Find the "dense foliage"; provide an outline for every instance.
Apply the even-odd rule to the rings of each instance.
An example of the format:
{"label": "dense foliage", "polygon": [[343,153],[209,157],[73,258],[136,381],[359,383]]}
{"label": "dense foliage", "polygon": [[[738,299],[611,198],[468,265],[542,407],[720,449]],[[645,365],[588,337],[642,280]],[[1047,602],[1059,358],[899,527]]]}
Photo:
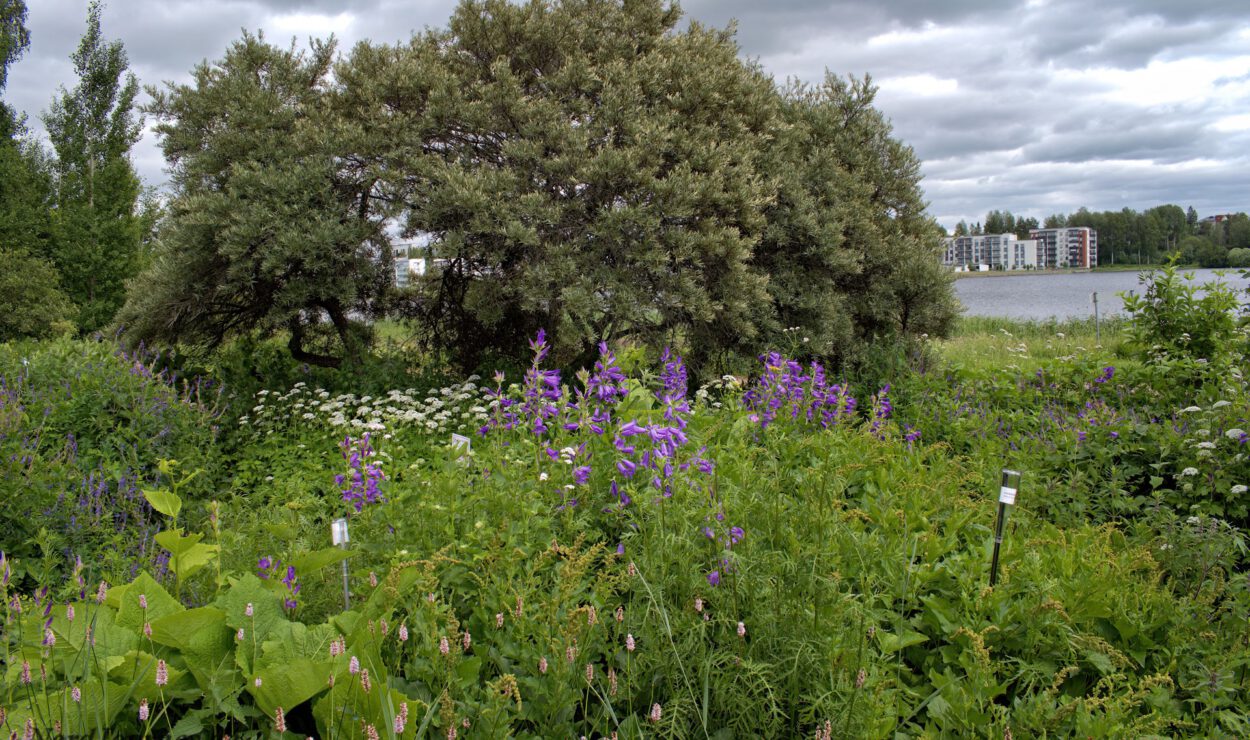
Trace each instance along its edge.
{"label": "dense foliage", "polygon": [[[334,367],[359,352],[361,342],[348,314],[365,317],[377,314],[374,303],[392,281],[390,255],[381,233],[382,223],[370,203],[371,176],[354,177],[341,167],[332,117],[327,115],[325,93],[335,45],[317,43],[308,55],[267,45],[261,38],[248,35],[231,47],[222,63],[197,67],[193,85],[169,85],[167,90],[150,89],[153,100],[148,109],[157,116],[166,156],[171,166],[174,194],[160,230],[154,261],[141,276],[118,320],[132,338],[215,347],[227,338],[256,332],[264,336],[285,332],[292,354],[301,361]],[[319,348],[316,325],[329,323],[337,335],[338,352]]]}
{"label": "dense foliage", "polygon": [[[69,476],[116,464],[133,487],[101,497],[117,539],[54,539],[79,510],[67,504],[7,522],[46,521],[48,532],[6,535],[3,708],[6,731],[171,735],[416,736],[825,737],[959,736],[1238,737],[1248,734],[1250,588],[1246,568],[1249,395],[1241,352],[1184,358],[1186,374],[1102,326],[1126,354],[1095,346],[1083,327],[1013,327],[926,359],[925,372],[898,373],[890,385],[863,384],[769,352],[746,381],[730,376],[690,391],[682,358],[603,344],[593,366],[569,378],[553,367],[546,337],[531,339],[531,364],[516,375],[424,388],[397,374],[393,391],[359,394],[295,380],[236,400],[232,417],[161,368],[172,360],[115,355],[107,343],[19,344],[4,356],[3,439],[21,500],[61,490]],[[1025,474],[1005,538],[998,586],[987,587],[999,470],[1005,464]],[[133,442],[91,429],[114,413],[131,425]],[[342,516],[349,522],[349,546],[331,547],[330,522]],[[1180,289],[1165,276],[1145,295],[1160,301]],[[1011,358],[1012,368],[983,361],[979,345]],[[64,433],[68,422],[85,426],[72,455]],[[1246,341],[1238,327],[1224,345]]]}
{"label": "dense foliage", "polygon": [[[139,206],[140,183],[130,161],[130,150],[138,139],[142,123],[133,116],[137,82],[129,73],[126,54],[120,42],[104,40],[100,24],[100,4],[89,4],[86,31],[71,59],[79,81],[72,90],[61,89],[43,118],[54,151],[50,153],[30,135],[23,117],[0,101],[0,249],[5,252],[6,269],[29,266],[33,285],[25,291],[5,291],[6,304],[24,317],[6,322],[5,336],[45,336],[51,324],[66,320],[83,333],[108,325],[125,298],[125,281],[137,271],[143,226]],[[4,87],[8,65],[24,51],[30,40],[25,28],[26,6],[22,0],[5,0],[0,6],[0,92]],[[48,315],[37,318],[46,305]]]}
{"label": "dense foliage", "polygon": [[[174,169],[174,194],[153,267],[138,281],[122,320],[132,338],[211,345],[249,332],[290,334],[292,350],[309,362],[333,365],[360,349],[349,318],[388,312],[411,319],[426,347],[444,353],[468,370],[491,358],[522,359],[526,339],[545,326],[559,362],[589,362],[594,341],[606,336],[680,346],[695,370],[739,369],[793,325],[807,328],[810,356],[846,360],[880,336],[944,332],[954,315],[948,276],[936,265],[937,227],[924,212],[915,153],[892,137],[869,82],[831,77],[818,87],[781,88],[754,64],[741,60],[731,33],[692,25],[680,31],[677,7],[660,1],[570,0],[525,3],[464,1],[444,29],[429,30],[398,46],[363,43],[332,65],[333,45],[316,43],[307,55],[247,35],[219,61],[197,68],[194,83],[152,92],[166,156]],[[388,292],[391,254],[381,226],[390,220],[420,244],[428,270],[395,302]],[[302,340],[328,321],[338,339],[321,352],[306,352]]]}
{"label": "dense foliage", "polygon": [[83,331],[94,331],[108,324],[125,299],[126,280],[136,273],[140,240],[138,209],[140,183],[130,159],[130,151],[139,138],[142,125],[133,112],[139,83],[128,71],[128,59],[121,42],[104,40],[101,29],[99,0],[89,6],[86,31],[71,59],[79,82],[72,90],[62,90],[43,118],[56,156],[52,165],[54,202],[51,258],[58,268],[64,288],[79,307],[78,322]]}

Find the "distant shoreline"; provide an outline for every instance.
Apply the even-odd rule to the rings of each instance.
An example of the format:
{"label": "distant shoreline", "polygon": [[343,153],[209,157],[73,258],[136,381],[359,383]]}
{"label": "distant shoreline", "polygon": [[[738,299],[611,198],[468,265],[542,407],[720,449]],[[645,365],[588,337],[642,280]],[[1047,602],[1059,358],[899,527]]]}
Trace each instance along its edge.
{"label": "distant shoreline", "polygon": [[1027,276],[1049,276],[1094,273],[1125,272],[1139,272],[1157,269],[1158,266],[1150,265],[1136,265],[1095,268],[1073,268],[1038,270],[969,271],[952,273],[956,279],[977,278]]}

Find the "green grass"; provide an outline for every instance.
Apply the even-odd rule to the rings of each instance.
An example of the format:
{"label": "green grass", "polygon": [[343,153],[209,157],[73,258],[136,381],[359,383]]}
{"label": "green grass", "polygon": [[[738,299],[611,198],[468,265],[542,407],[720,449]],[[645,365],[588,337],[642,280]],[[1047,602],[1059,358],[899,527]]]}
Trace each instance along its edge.
{"label": "green grass", "polygon": [[934,342],[937,353],[944,360],[956,366],[1007,369],[1030,372],[1046,361],[1090,355],[1117,356],[1125,339],[1126,322],[1119,319],[1102,319],[1097,329],[1092,319],[1028,321],[983,317],[963,317],[957,323],[951,337]]}

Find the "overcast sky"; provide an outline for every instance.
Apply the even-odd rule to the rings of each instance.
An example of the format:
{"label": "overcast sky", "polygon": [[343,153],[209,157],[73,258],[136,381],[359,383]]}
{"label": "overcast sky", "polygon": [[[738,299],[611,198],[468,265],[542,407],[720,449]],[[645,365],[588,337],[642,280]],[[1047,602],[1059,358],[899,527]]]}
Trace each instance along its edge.
{"label": "overcast sky", "polygon": [[[1195,207],[1201,215],[1250,210],[1250,8],[1241,0],[685,0],[686,16],[720,27],[736,17],[742,54],[756,58],[780,81],[790,77],[816,82],[826,73],[871,75],[880,88],[878,105],[923,161],[923,185],[932,215],[949,228],[961,219],[978,222],[994,207],[1037,217],[1076,210],[1143,209],[1166,202]],[[218,58],[243,29],[261,29],[274,41],[337,34],[345,49],[359,39],[396,42],[427,26],[444,26],[456,2],[447,0],[114,0],[105,7],[102,24],[106,38],[122,40],[140,82],[185,81],[196,62]],[[32,44],[25,58],[11,68],[6,100],[30,116],[34,129],[57,87],[76,84],[69,59],[85,26],[87,0],[27,0]],[[165,179],[158,143],[149,131],[135,149],[135,165],[146,182],[161,185]]]}

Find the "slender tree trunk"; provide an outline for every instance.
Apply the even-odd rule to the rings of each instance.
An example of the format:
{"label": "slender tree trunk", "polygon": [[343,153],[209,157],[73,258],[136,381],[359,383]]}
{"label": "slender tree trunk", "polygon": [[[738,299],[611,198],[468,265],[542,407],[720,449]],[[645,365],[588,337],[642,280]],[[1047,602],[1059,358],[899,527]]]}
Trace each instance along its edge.
{"label": "slender tree trunk", "polygon": [[352,335],[350,323],[340,302],[336,300],[329,300],[320,304],[328,314],[338,334],[344,349],[344,359],[354,364],[359,360],[359,349]]}

